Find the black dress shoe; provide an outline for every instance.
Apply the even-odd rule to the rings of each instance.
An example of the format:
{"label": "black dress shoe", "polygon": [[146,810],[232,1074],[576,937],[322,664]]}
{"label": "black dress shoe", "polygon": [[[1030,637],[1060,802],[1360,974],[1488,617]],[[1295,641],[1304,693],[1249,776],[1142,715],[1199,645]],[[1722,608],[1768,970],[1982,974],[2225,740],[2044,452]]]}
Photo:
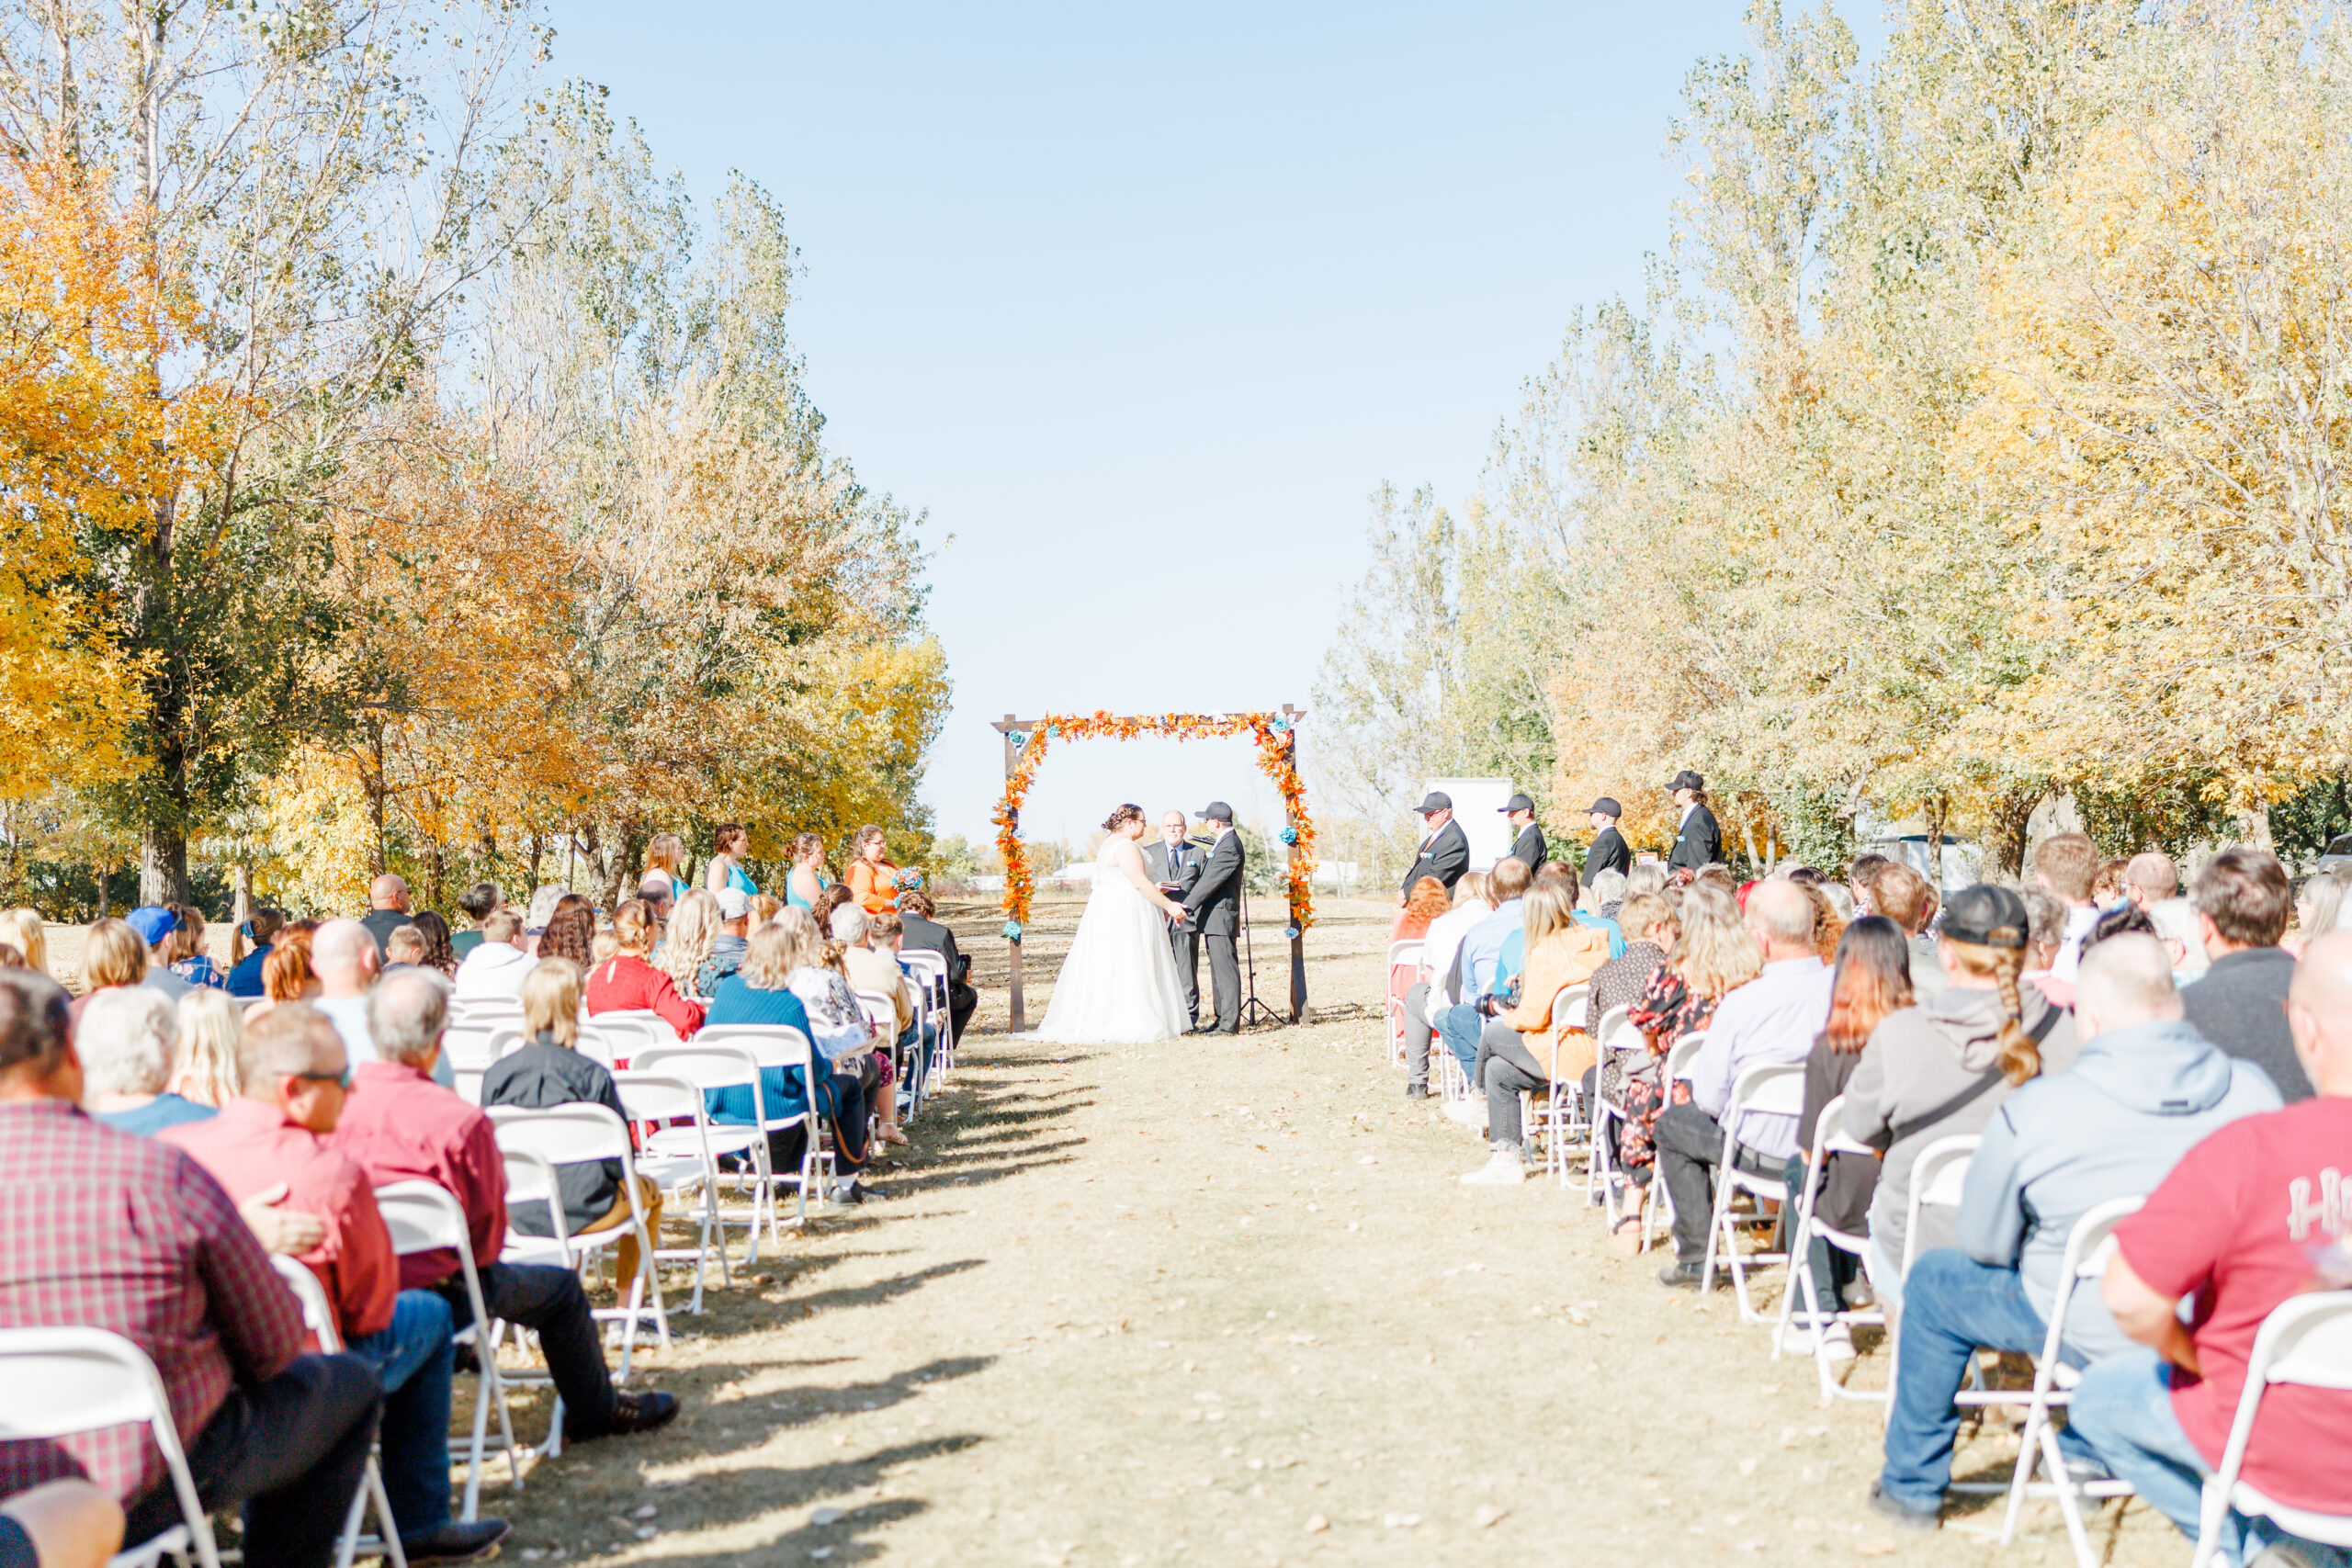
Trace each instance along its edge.
{"label": "black dress shoe", "polygon": [[1239,1032],[1238,1026],[1233,1028],[1217,1027],[1203,1031],[1203,1032],[1215,1035],[1237,1035]]}
{"label": "black dress shoe", "polygon": [[497,1555],[500,1544],[512,1531],[505,1519],[482,1517],[469,1523],[452,1520],[433,1530],[414,1536],[402,1536],[401,1543],[406,1561],[415,1568],[429,1568],[435,1564],[454,1564],[486,1561]]}
{"label": "black dress shoe", "polygon": [[616,1393],[615,1409],[606,1423],[594,1430],[573,1430],[567,1422],[566,1442],[578,1443],[615,1435],[632,1435],[655,1430],[673,1421],[681,1409],[676,1396],[662,1391]]}
{"label": "black dress shoe", "polygon": [[1408,1084],[1405,1089],[1405,1097],[1408,1099],[1428,1099],[1430,1091],[1426,1084]]}
{"label": "black dress shoe", "polygon": [[1704,1264],[1677,1262],[1668,1264],[1660,1270],[1657,1277],[1659,1283],[1668,1288],[1695,1291],[1700,1288],[1704,1273]]}

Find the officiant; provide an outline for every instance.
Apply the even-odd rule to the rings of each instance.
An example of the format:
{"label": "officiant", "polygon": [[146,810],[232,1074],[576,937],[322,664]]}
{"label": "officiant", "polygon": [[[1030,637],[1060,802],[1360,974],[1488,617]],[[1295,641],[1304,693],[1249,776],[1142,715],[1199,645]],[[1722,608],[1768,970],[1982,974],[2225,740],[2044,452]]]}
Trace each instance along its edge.
{"label": "officiant", "polygon": [[[1187,842],[1188,818],[1182,810],[1170,810],[1163,816],[1159,840],[1143,851],[1146,868],[1165,896],[1182,903],[1200,879],[1206,861],[1203,850]],[[1170,940],[1188,1017],[1187,1028],[1198,1028],[1198,965],[1199,934],[1196,922],[1190,919],[1170,924]]]}

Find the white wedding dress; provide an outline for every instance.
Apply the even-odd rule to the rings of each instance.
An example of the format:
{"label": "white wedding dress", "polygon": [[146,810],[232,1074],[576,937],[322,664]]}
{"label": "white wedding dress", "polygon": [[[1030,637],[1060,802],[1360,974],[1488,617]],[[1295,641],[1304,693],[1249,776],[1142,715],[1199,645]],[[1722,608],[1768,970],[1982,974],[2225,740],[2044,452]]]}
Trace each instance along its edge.
{"label": "white wedding dress", "polygon": [[1140,852],[1133,840],[1115,834],[1098,854],[1091,893],[1069,951],[1057,974],[1048,1009],[1035,1038],[1053,1043],[1133,1044],[1162,1041],[1184,1034],[1188,1022],[1164,914],[1134,885],[1128,866],[1141,874]]}

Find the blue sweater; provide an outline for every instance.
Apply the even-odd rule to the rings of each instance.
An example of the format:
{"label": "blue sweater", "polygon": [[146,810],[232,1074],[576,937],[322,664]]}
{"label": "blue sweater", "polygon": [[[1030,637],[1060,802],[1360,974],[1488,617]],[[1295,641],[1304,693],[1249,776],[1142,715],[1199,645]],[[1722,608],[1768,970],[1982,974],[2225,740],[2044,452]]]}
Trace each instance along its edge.
{"label": "blue sweater", "polygon": [[[704,1025],[786,1025],[809,1033],[809,1022],[802,1001],[788,990],[758,988],[738,972],[718,982]],[[808,1100],[798,1068],[767,1067],[762,1069],[762,1089],[771,1116],[805,1111]],[[748,1088],[708,1091],[706,1108],[713,1122],[739,1126],[757,1125],[758,1118],[753,1095]],[[831,1094],[820,1090],[821,1110],[830,1114],[834,1108]]]}

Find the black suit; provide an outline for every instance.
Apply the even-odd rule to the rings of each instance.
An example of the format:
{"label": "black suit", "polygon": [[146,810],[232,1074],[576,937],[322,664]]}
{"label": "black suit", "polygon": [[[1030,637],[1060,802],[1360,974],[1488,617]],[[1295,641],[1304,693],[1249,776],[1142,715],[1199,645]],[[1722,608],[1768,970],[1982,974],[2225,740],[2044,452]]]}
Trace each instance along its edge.
{"label": "black suit", "polygon": [[1683,822],[1668,863],[1670,868],[1687,867],[1695,871],[1709,863],[1723,862],[1722,836],[1716,820],[1709,807],[1702,803],[1693,808]]}
{"label": "black suit", "polygon": [[1244,872],[1244,852],[1238,833],[1229,829],[1219,837],[1206,857],[1198,880],[1183,901],[1190,921],[1204,939],[1210,963],[1216,1032],[1238,1032],[1240,1005],[1240,976],[1237,943]]}
{"label": "black suit", "polygon": [[1599,831],[1587,850],[1583,870],[1584,884],[1589,886],[1592,878],[1604,871],[1614,870],[1622,874],[1629,874],[1631,865],[1630,851],[1623,836],[1613,824]]}
{"label": "black suit", "polygon": [[967,983],[968,961],[960,954],[953,931],[944,924],[901,910],[902,948],[937,953],[945,960],[949,987],[949,1007],[954,1035],[960,1041],[977,1007],[977,990]]}
{"label": "black suit", "polygon": [[1401,891],[1408,897],[1415,884],[1425,877],[1439,880],[1451,896],[1456,883],[1468,869],[1470,858],[1466,837],[1459,823],[1451,820],[1421,845],[1419,856],[1407,874]]}
{"label": "black suit", "polygon": [[1539,825],[1532,822],[1517,835],[1510,854],[1526,864],[1531,875],[1541,869],[1548,857],[1546,840]]}
{"label": "black suit", "polygon": [[[1182,903],[1200,880],[1206,861],[1202,852],[1188,842],[1181,842],[1171,851],[1163,839],[1146,847],[1143,853],[1148,874],[1165,890],[1172,885],[1179,890],[1170,897]],[[1184,995],[1188,1021],[1193,1026],[1198,1026],[1198,965],[1199,934],[1190,921],[1170,923],[1170,946]]]}

